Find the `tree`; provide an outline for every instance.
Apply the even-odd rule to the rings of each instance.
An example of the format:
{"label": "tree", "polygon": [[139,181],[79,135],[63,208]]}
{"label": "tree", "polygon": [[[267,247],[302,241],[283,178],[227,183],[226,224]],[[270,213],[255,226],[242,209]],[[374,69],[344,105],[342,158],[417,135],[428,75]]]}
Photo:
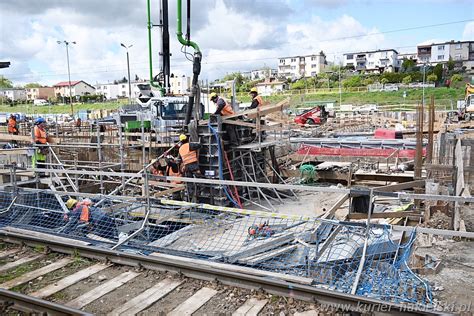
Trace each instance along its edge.
{"label": "tree", "polygon": [[406,85],[412,82],[412,78],[409,74],[408,76],[406,76],[402,79],[402,83]]}
{"label": "tree", "polygon": [[413,69],[416,65],[415,61],[411,59],[404,58],[401,67],[401,72],[407,72]]}
{"label": "tree", "polygon": [[433,74],[435,74],[436,75],[438,80],[442,80],[443,72],[443,68],[442,63],[441,65],[440,63],[436,65],[433,70]]}
{"label": "tree", "polygon": [[450,57],[449,56],[449,61],[447,62],[447,66],[448,70],[453,70],[455,66],[455,64],[454,60]]}
{"label": "tree", "polygon": [[429,82],[435,82],[439,79],[438,78],[435,74],[431,74],[429,75],[428,75],[426,79],[428,83]]}
{"label": "tree", "polygon": [[42,86],[38,83],[29,83],[24,86],[26,88],[39,88]]}
{"label": "tree", "polygon": [[390,81],[386,78],[382,78],[380,81],[381,84],[386,84]]}
{"label": "tree", "polygon": [[301,79],[295,82],[290,85],[290,89],[296,89],[298,90],[305,89],[307,85],[306,81],[303,79]]}
{"label": "tree", "polygon": [[13,86],[12,82],[8,79],[2,76],[0,76],[0,88],[12,88]]}

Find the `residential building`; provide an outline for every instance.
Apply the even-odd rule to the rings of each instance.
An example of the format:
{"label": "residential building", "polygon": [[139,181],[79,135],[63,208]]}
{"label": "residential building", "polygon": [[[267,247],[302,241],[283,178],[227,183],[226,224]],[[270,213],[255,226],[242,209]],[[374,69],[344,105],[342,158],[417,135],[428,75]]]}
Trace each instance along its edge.
{"label": "residential building", "polygon": [[274,78],[270,78],[260,83],[255,84],[259,95],[267,96],[277,92],[280,92],[289,88],[288,84],[286,81],[282,81]]}
{"label": "residential building", "polygon": [[455,63],[455,68],[459,68],[466,67],[466,70],[470,71],[474,71],[474,41],[460,41],[456,42],[450,42],[450,49],[449,54],[451,58]]}
{"label": "residential building", "polygon": [[71,89],[69,89],[69,82],[65,81],[66,82],[60,82],[53,86],[54,90],[55,96],[60,97],[69,97],[70,95],[70,90],[73,97],[74,96],[81,96],[85,95],[94,94],[95,92],[95,88],[91,85],[82,80],[80,81],[71,81]]}
{"label": "residential building", "polygon": [[[125,98],[129,98],[129,86],[127,82],[123,83],[104,83],[95,85],[95,93],[102,95],[108,100],[112,99]],[[140,92],[139,87],[138,89],[138,84],[143,84],[143,82],[140,81],[136,82],[131,82],[131,88],[132,98],[135,98],[139,96]]]}
{"label": "residential building", "polygon": [[52,87],[39,87],[35,88],[26,88],[27,98],[27,100],[32,101],[36,99],[40,99],[47,100],[54,97],[55,95],[54,88]]}
{"label": "residential building", "polygon": [[279,59],[278,70],[278,78],[286,78],[297,79],[307,77],[313,77],[322,72],[326,65],[326,57],[322,51],[318,54],[302,56],[283,57]]}
{"label": "residential building", "polygon": [[253,81],[254,80],[266,79],[268,78],[275,77],[278,75],[278,71],[277,69],[267,68],[261,68],[263,69],[251,70],[249,73],[249,74],[248,78]]}
{"label": "residential building", "polygon": [[347,53],[343,55],[343,66],[352,68],[358,72],[379,72],[377,73],[398,71],[399,63],[397,58],[398,54],[397,50],[391,49],[382,50],[370,51],[354,53]]}
{"label": "residential building", "polygon": [[438,44],[433,44],[431,47],[431,55],[430,62],[433,64],[441,63],[445,63],[449,61],[450,53],[450,44],[448,43],[442,43]]}
{"label": "residential building", "polygon": [[181,95],[189,93],[191,88],[191,78],[184,75],[182,76],[175,76],[171,75],[170,78],[170,93],[174,95]]}
{"label": "residential building", "polygon": [[401,68],[402,65],[404,60],[413,60],[415,63],[416,65],[418,58],[417,53],[404,53],[400,54],[400,52],[397,56],[397,62],[398,68]]}
{"label": "residential building", "polygon": [[21,88],[3,88],[5,89],[0,89],[0,96],[2,96],[10,100],[11,101],[26,101],[27,97],[26,90]]}
{"label": "residential building", "polygon": [[441,63],[443,64],[447,63],[450,59],[454,61],[456,69],[464,67],[470,71],[474,70],[474,41],[457,41],[452,40],[452,41],[438,43],[434,43],[426,45],[419,45],[417,48],[417,52],[419,57],[418,64],[428,63],[434,65]]}

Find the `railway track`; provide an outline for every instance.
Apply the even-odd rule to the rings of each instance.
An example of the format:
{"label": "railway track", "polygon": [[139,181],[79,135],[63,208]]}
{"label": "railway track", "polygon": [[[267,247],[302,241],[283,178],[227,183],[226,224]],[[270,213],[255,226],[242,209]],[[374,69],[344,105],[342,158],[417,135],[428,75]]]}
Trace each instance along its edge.
{"label": "railway track", "polygon": [[0,239],[3,243],[0,253],[0,298],[4,312],[11,310],[42,312],[49,315],[166,315],[283,315],[332,315],[336,312],[363,311],[376,311],[381,308],[388,309],[393,313],[437,314],[414,306],[409,312],[405,306],[369,298],[331,291],[279,279],[213,267],[192,259],[160,254],[145,256],[84,245],[67,239],[49,240],[41,236],[29,236],[0,230]]}

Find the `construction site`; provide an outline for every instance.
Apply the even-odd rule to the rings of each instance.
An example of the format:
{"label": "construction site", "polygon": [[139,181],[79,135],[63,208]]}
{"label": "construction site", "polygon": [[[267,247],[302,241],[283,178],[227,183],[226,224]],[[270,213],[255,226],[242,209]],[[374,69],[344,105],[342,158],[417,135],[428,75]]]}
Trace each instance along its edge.
{"label": "construction site", "polygon": [[[474,182],[474,124],[468,111],[455,121],[448,111],[438,109],[436,97],[423,97],[416,105],[402,110],[344,111],[339,108],[329,114],[322,105],[315,108],[311,122],[298,120],[287,111],[295,106],[289,98],[275,103],[254,94],[255,108],[240,108],[233,91],[220,95],[199,85],[202,54],[200,47],[182,32],[182,1],[178,0],[177,40],[193,54],[189,66],[193,70],[192,89],[185,97],[169,97],[170,61],[168,19],[167,0],[162,0],[159,27],[151,22],[148,0],[148,32],[157,27],[162,35],[161,50],[152,50],[150,34],[150,80],[140,98],[100,118],[85,120],[78,124],[47,122],[38,117],[17,124],[15,133],[3,126],[0,135],[0,190],[0,310],[6,313],[62,315],[215,315],[281,315],[386,314],[470,315],[473,294]],[[474,86],[466,84],[466,104],[473,105]],[[151,57],[160,58],[160,74],[155,77]],[[203,104],[216,103],[216,113],[205,113]]]}

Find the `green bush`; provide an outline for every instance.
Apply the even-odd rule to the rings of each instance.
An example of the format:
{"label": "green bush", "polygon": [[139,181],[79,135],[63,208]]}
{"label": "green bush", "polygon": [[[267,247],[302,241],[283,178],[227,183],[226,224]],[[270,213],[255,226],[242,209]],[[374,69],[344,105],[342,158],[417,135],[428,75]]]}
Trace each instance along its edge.
{"label": "green bush", "polygon": [[412,82],[412,77],[409,75],[404,77],[403,76],[402,83],[407,85],[408,84]]}
{"label": "green bush", "polygon": [[452,74],[451,81],[452,83],[461,82],[463,81],[463,78],[461,74],[454,74],[453,76]]}
{"label": "green bush", "polygon": [[431,74],[429,75],[428,75],[426,79],[428,83],[429,82],[435,82],[439,79],[438,78],[436,74]]}
{"label": "green bush", "polygon": [[380,81],[381,84],[385,84],[389,83],[389,80],[386,78],[382,78]]}
{"label": "green bush", "polygon": [[347,88],[348,87],[358,87],[362,86],[362,79],[360,76],[356,75],[354,76],[353,76],[344,80],[342,80],[342,83],[343,87]]}

